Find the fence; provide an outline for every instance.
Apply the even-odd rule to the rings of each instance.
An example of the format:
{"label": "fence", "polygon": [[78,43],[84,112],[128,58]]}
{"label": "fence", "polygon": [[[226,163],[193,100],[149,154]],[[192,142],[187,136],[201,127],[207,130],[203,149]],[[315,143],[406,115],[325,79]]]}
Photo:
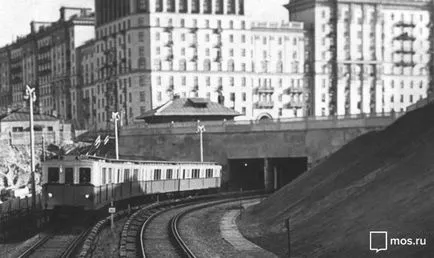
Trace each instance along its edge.
{"label": "fence", "polygon": [[[294,130],[323,129],[351,128],[378,127],[383,127],[388,125],[405,113],[392,113],[361,114],[357,115],[337,116],[309,117],[301,117],[263,120],[213,121],[201,121],[200,123],[206,127],[207,132],[225,132],[258,131],[271,131]],[[123,128],[123,134],[127,134],[140,131],[141,134],[150,134],[195,133],[197,122],[171,122],[173,123],[155,124],[149,124],[143,123],[131,125]]]}
{"label": "fence", "polygon": [[434,94],[432,94],[425,98],[418,101],[414,104],[411,105],[406,108],[407,112],[420,108],[434,102]]}
{"label": "fence", "polygon": [[[72,141],[71,134],[69,131],[61,131],[43,132],[36,131],[34,134],[34,141],[36,145],[42,144],[44,138],[45,144],[60,144]],[[0,133],[0,141],[7,144],[16,145],[30,145],[30,132],[11,132],[9,133]]]}
{"label": "fence", "polygon": [[[16,198],[10,199],[0,204],[0,215],[10,213],[18,212],[23,210],[27,210],[31,209],[32,203],[32,197],[28,197],[24,198]],[[42,198],[41,194],[37,194],[36,197],[36,207],[42,208]]]}

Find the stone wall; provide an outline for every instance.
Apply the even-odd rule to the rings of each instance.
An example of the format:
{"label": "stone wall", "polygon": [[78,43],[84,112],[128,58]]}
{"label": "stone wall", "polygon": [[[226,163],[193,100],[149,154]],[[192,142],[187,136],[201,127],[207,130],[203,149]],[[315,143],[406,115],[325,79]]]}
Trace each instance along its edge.
{"label": "stone wall", "polygon": [[[384,128],[378,125],[372,127],[363,127],[332,129],[323,129],[272,131],[260,131],[250,132],[241,130],[230,132],[205,132],[203,137],[204,153],[204,161],[214,161],[223,165],[223,182],[228,180],[228,159],[295,157],[308,157],[309,163],[314,163],[324,157],[329,155],[354,138],[370,131]],[[119,141],[120,155],[141,158],[156,157],[168,160],[178,160],[183,161],[200,160],[200,142],[198,133],[170,133],[167,129],[152,133],[136,130],[122,130]]]}

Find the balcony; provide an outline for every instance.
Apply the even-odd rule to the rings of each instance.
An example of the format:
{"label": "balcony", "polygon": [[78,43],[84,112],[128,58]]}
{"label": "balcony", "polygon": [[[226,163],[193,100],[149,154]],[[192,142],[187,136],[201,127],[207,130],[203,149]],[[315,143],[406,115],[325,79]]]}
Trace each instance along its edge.
{"label": "balcony", "polygon": [[274,106],[274,102],[272,101],[260,101],[256,102],[254,106],[256,107],[254,108],[261,109],[272,109]]}
{"label": "balcony", "polygon": [[197,58],[198,60],[197,55],[196,55],[194,56],[190,59],[190,62],[197,62]]}
{"label": "balcony", "polygon": [[198,92],[199,90],[199,86],[200,85],[196,84],[192,87],[191,91],[194,92]]}
{"label": "balcony", "polygon": [[173,92],[174,90],[174,85],[172,82],[167,88],[167,92]]}
{"label": "balcony", "polygon": [[274,87],[258,87],[254,89],[254,93],[257,94],[262,94],[260,93],[269,94],[273,94],[274,92]]}
{"label": "balcony", "polygon": [[301,94],[303,93],[303,89],[302,88],[294,87],[290,87],[286,89],[285,89],[284,93],[288,95],[293,94]]}
{"label": "balcony", "polygon": [[171,40],[170,40],[164,45],[167,47],[172,47],[174,42]]}
{"label": "balcony", "polygon": [[171,33],[173,31],[174,27],[171,25],[169,25],[164,28],[164,32]]}
{"label": "balcony", "polygon": [[191,33],[195,33],[199,30],[198,29],[197,27],[194,27],[190,28],[190,30]]}
{"label": "balcony", "polygon": [[394,53],[399,54],[407,54],[414,55],[416,52],[412,50],[405,50],[402,49],[394,51]]}
{"label": "balcony", "polygon": [[408,28],[406,27],[413,28],[416,26],[412,21],[410,21],[412,22],[401,21],[395,24],[394,25],[394,26],[399,27]]}
{"label": "balcony", "polygon": [[303,108],[303,102],[298,100],[292,100],[285,104],[285,108],[289,109],[298,108]]}
{"label": "balcony", "polygon": [[213,29],[213,33],[216,34],[220,34],[222,32],[222,28],[220,27],[218,28]]}
{"label": "balcony", "polygon": [[399,61],[401,62],[397,62],[396,61],[395,66],[400,67],[414,67],[416,64],[414,62],[410,61],[411,62],[405,61]]}
{"label": "balcony", "polygon": [[52,47],[54,45],[50,44],[48,45],[42,46],[38,48],[38,51],[41,52],[45,52],[49,51]]}
{"label": "balcony", "polygon": [[224,86],[220,85],[216,88],[216,92],[222,92],[223,91],[223,87]]}
{"label": "balcony", "polygon": [[173,54],[169,54],[165,59],[165,61],[169,61],[169,62],[173,60],[174,58]]}
{"label": "balcony", "polygon": [[404,41],[414,41],[417,39],[413,36],[411,36],[407,33],[402,33],[402,34],[396,37],[395,36],[395,40]]}

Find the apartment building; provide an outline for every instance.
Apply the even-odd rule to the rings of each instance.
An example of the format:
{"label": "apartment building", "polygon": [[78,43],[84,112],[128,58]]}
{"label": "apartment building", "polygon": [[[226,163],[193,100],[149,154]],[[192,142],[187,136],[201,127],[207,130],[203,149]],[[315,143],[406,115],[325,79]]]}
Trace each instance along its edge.
{"label": "apartment building", "polygon": [[59,20],[55,22],[43,22],[33,21],[30,25],[30,33],[23,37],[19,37],[15,42],[0,49],[0,71],[1,95],[10,95],[9,98],[0,98],[0,107],[5,108],[18,108],[25,105],[24,92],[27,84],[35,88],[37,97],[36,108],[40,113],[55,115],[60,118],[68,120],[72,118],[71,111],[71,100],[70,92],[71,84],[76,82],[75,62],[75,48],[94,36],[94,17],[90,10],[83,8],[61,7]]}
{"label": "apartment building", "polygon": [[136,0],[124,1],[116,0],[106,1],[96,0],[96,37],[94,43],[93,61],[94,69],[87,68],[93,78],[92,85],[84,89],[82,95],[94,100],[96,104],[92,106],[93,101],[83,107],[96,116],[89,116],[87,124],[96,124],[97,129],[111,128],[111,113],[117,111],[121,113],[123,124],[134,123],[136,117],[169,101],[175,94],[181,97],[203,97],[222,104],[243,114],[239,119],[257,119],[301,116],[305,114],[304,99],[304,33],[303,24],[299,22],[279,23],[257,22],[254,18],[245,15],[244,0],[188,0]]}
{"label": "apartment building", "polygon": [[305,0],[291,0],[286,7],[289,11],[290,20],[303,22],[308,31],[312,57],[308,58],[307,71],[307,84],[312,97],[308,104],[312,109],[314,115],[342,115],[379,112],[402,111],[409,105],[426,96],[431,84],[432,76],[432,55],[431,51],[432,43],[432,0],[411,1],[397,0],[366,0],[362,1],[342,0],[323,1]]}

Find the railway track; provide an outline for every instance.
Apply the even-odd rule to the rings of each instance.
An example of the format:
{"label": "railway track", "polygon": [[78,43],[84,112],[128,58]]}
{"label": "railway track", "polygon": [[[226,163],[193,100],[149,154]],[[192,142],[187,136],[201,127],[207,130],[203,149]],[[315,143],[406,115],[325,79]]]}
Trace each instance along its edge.
{"label": "railway track", "polygon": [[[120,257],[196,257],[182,238],[178,230],[178,224],[180,219],[188,213],[197,210],[216,205],[240,200],[240,197],[231,198],[227,197],[223,200],[218,200],[214,199],[210,200],[198,200],[167,202],[159,206],[147,207],[134,213],[126,223],[125,223],[121,238]],[[241,199],[259,198],[257,196],[246,196]]]}
{"label": "railway track", "polygon": [[68,257],[72,257],[77,250],[79,245],[89,232],[89,229],[83,229],[73,233],[69,232],[60,232],[62,231],[54,232],[47,232],[34,244],[19,256],[19,258],[38,257],[60,257],[64,258]]}

